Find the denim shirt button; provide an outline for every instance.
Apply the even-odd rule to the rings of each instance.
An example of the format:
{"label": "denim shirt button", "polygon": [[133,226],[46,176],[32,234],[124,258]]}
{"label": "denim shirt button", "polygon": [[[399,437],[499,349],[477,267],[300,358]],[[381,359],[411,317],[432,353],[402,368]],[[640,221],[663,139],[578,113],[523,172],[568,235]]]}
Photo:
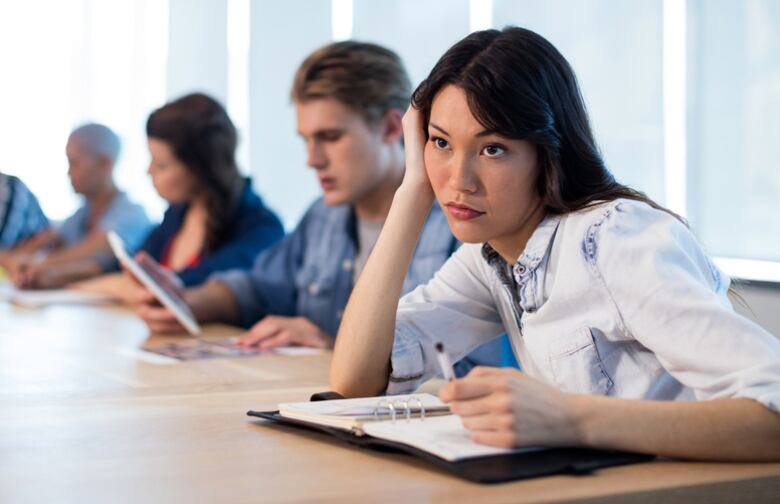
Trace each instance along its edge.
{"label": "denim shirt button", "polygon": [[352,270],[353,264],[351,260],[350,259],[346,259],[342,262],[342,266],[343,270],[348,271]]}
{"label": "denim shirt button", "polygon": [[343,317],[344,310],[337,310],[337,318],[340,319]]}
{"label": "denim shirt button", "polygon": [[316,283],[313,283],[309,284],[308,289],[309,294],[314,295],[315,295],[319,292],[320,288],[318,284]]}

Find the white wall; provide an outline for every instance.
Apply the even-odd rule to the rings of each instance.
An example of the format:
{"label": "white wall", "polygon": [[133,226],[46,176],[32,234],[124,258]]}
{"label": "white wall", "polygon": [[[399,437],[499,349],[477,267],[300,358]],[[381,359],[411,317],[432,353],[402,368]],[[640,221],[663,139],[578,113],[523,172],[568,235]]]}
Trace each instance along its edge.
{"label": "white wall", "polygon": [[167,98],[175,98],[193,91],[207,92],[226,106],[228,85],[227,70],[227,2],[210,0],[169,0],[169,30],[167,80]]}
{"label": "white wall", "polygon": [[780,339],[780,286],[776,286],[765,284],[750,284],[746,283],[740,284],[739,281],[736,285],[737,291],[747,303],[748,308],[743,307],[738,301],[732,299],[732,303],[735,307],[736,311],[753,320]]}
{"label": "white wall", "polygon": [[396,0],[385,2],[370,0],[354,0],[353,29],[353,38],[363,41],[377,43],[396,51],[402,59],[410,76],[413,88],[426,77],[437,60],[455,43],[469,33],[469,5],[467,0]]}
{"label": "white wall", "polygon": [[296,133],[294,110],[290,101],[290,88],[295,70],[311,51],[331,41],[331,2],[304,0],[286,0],[282,2],[253,2],[251,8],[250,77],[250,171],[254,177],[254,185],[269,205],[279,213],[287,229],[292,229],[308,206],[320,193],[315,177],[306,166],[304,145]]}

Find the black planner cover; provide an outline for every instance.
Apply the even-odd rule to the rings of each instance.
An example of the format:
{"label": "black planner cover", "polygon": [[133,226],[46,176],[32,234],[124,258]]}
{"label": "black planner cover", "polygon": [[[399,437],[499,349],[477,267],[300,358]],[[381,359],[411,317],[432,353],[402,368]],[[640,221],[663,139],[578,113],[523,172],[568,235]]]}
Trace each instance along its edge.
{"label": "black planner cover", "polygon": [[653,460],[653,456],[635,453],[577,448],[559,448],[528,452],[472,458],[451,462],[425,451],[405,444],[373,437],[367,435],[359,436],[350,431],[280,416],[279,411],[248,411],[247,415],[300,428],[325,433],[351,444],[362,447],[403,452],[416,456],[460,477],[471,481],[483,483],[496,483],[563,473],[572,474],[585,474],[601,468]]}

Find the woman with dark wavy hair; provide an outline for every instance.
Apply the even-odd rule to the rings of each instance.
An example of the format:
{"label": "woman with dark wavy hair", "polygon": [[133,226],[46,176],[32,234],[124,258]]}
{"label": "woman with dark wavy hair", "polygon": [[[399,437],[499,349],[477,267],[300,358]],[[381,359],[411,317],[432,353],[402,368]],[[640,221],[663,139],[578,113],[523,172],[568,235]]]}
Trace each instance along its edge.
{"label": "woman with dark wavy hair", "polygon": [[149,236],[140,249],[179,275],[184,285],[196,285],[203,282],[212,272],[238,268],[249,268],[257,254],[283,237],[283,227],[275,214],[265,207],[261,199],[252,189],[250,181],[240,175],[236,162],[237,132],[225,110],[215,99],[203,94],[190,94],[173,101],[152,112],[147,121],[146,129],[151,160],[148,172],[157,191],[170,205],[161,224]]}
{"label": "woman with dark wavy hair", "polygon": [[[340,327],[331,370],[331,387],[347,396],[406,392],[438,373],[435,345],[440,342],[456,358],[505,330],[509,335],[523,371],[482,367],[444,386],[439,395],[459,416],[475,442],[501,446],[586,446],[709,460],[776,460],[780,458],[780,342],[760,327],[734,312],[726,295],[731,281],[713,265],[683,221],[639,192],[617,182],[606,167],[595,142],[574,73],[565,58],[542,36],[521,28],[475,32],[448,50],[417,90],[404,120],[407,170],[377,244],[351,296]],[[465,243],[429,282],[398,300],[402,279],[425,215],[434,196],[443,207],[453,234]]]}
{"label": "woman with dark wavy hair", "polygon": [[[280,240],[285,235],[281,222],[254,191],[250,180],[239,173],[236,162],[237,131],[222,105],[208,95],[196,93],[187,95],[166,104],[152,112],[147,120],[146,131],[151,159],[148,172],[159,195],[169,203],[161,224],[152,230],[139,249],[138,260],[149,263],[150,257],[175,274],[170,276],[170,281],[188,286],[200,285],[214,272],[250,268],[258,253]],[[128,302],[135,302],[139,287],[125,275],[109,275],[78,285],[81,289],[109,293]]]}

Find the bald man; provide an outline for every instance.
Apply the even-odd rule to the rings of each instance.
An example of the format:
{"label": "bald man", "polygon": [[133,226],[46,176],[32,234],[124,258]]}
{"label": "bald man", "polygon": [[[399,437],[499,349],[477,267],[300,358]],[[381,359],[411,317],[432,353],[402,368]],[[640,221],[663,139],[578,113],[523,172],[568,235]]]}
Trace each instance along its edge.
{"label": "bald man", "polygon": [[66,146],[66,154],[68,161],[68,174],[74,191],[84,197],[84,204],[58,227],[52,227],[38,234],[15,249],[4,261],[3,265],[16,286],[22,288],[54,288],[101,273],[113,266],[113,259],[106,238],[107,231],[113,230],[121,236],[130,249],[136,248],[144,238],[151,224],[142,207],[130,201],[125,193],[118,190],[113,179],[113,169],[120,153],[120,141],[117,135],[106,126],[92,123],[84,125],[74,130],[69,137]]}

